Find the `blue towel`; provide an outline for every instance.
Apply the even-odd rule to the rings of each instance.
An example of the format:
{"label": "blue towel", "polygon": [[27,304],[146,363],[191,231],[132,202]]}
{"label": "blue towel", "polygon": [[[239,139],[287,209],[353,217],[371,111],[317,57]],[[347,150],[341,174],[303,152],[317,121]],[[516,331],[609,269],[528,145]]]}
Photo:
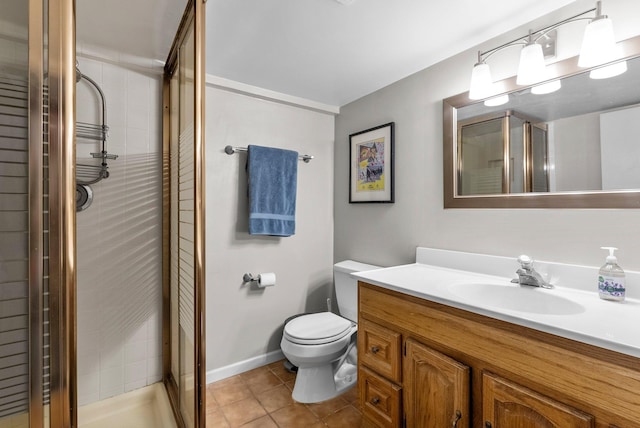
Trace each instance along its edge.
{"label": "blue towel", "polygon": [[295,234],[295,220],[298,154],[294,151],[250,145],[248,147],[247,167],[249,190],[249,234],[256,235],[290,236]]}

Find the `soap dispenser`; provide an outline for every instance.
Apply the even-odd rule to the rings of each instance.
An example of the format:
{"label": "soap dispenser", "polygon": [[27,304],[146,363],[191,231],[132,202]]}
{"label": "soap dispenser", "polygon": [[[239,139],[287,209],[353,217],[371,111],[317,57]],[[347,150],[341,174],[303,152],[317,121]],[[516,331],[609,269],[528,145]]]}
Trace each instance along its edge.
{"label": "soap dispenser", "polygon": [[618,264],[614,252],[618,248],[612,247],[601,247],[601,249],[608,250],[609,254],[606,258],[606,263],[600,268],[598,276],[598,285],[599,297],[606,300],[623,301],[625,297],[625,274]]}

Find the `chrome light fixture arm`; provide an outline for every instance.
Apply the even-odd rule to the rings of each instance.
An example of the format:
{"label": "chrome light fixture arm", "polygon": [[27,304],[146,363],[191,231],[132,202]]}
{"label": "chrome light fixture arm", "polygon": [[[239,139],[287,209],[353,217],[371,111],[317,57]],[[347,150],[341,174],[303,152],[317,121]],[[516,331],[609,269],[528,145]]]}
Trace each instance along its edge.
{"label": "chrome light fixture arm", "polygon": [[[601,14],[601,1],[598,1],[596,7],[588,10],[556,23],[534,31],[530,30],[528,35],[522,36],[486,51],[479,51],[478,54],[479,62],[484,62],[495,53],[508,47],[520,45],[526,45],[531,42],[536,43],[550,32],[566,24],[573,22],[584,20],[589,20],[591,21],[608,17]],[[596,12],[595,17],[584,17],[582,16],[592,12]]]}
{"label": "chrome light fixture arm", "polygon": [[[578,66],[595,67],[607,65],[591,72],[590,77],[595,78],[608,78],[622,73],[627,70],[625,61],[616,63],[617,57],[612,25],[607,16],[602,14],[601,1],[596,1],[596,7],[585,11],[543,28],[534,31],[530,30],[528,34],[517,38],[487,51],[478,51],[478,61],[474,66],[470,85],[469,98],[473,100],[485,99],[497,95],[494,88],[489,67],[486,63],[487,59],[497,52],[512,46],[524,45],[521,53],[517,81],[518,85],[538,85],[532,91],[537,94],[549,93],[560,88],[560,82],[553,79],[546,69],[544,56],[541,46],[538,42],[545,37],[549,37],[550,32],[568,23],[586,20],[590,21],[586,28]],[[594,16],[585,16],[592,13]]]}

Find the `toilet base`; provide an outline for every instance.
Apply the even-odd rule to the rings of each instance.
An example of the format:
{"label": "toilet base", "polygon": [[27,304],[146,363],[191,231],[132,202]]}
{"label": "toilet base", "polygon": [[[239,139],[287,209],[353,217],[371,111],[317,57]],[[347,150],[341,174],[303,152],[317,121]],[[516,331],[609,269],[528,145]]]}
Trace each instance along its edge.
{"label": "toilet base", "polygon": [[348,362],[344,362],[334,375],[334,365],[330,364],[322,366],[304,368],[299,366],[292,395],[294,400],[301,403],[315,403],[331,399],[343,393],[356,384],[357,380],[357,370],[356,366]]}

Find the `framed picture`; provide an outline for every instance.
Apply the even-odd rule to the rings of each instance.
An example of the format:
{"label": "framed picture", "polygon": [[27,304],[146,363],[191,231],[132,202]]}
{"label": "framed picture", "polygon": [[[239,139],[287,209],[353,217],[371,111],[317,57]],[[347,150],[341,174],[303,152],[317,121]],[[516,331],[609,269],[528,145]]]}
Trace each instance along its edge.
{"label": "framed picture", "polygon": [[394,203],[394,177],[393,173],[394,145],[394,123],[392,122],[350,135],[350,165],[349,170],[350,180],[349,203]]}

